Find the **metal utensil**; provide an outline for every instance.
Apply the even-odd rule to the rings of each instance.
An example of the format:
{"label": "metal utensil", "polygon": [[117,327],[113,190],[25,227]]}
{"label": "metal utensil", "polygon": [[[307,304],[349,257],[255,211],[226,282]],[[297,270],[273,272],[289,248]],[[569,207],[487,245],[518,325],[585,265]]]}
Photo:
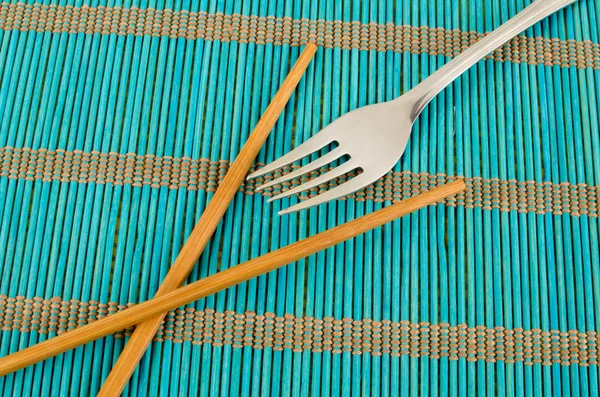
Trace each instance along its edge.
{"label": "metal utensil", "polygon": [[344,156],[349,156],[347,161],[327,172],[303,184],[269,199],[271,201],[293,195],[327,182],[357,169],[363,170],[360,174],[340,185],[317,196],[280,211],[280,215],[294,212],[324,203],[350,194],[376,181],[392,169],[404,152],[415,121],[427,104],[442,90],[468,69],[488,54],[531,26],[577,0],[537,0],[504,24],[457,56],[411,90],[395,100],[359,108],[339,118],[314,136],[287,154],[248,176],[248,179],[256,178],[299,160],[335,142],[338,146],[331,151],[308,164],[294,171],[261,186],[256,190],[261,190],[297,177],[327,165]]}

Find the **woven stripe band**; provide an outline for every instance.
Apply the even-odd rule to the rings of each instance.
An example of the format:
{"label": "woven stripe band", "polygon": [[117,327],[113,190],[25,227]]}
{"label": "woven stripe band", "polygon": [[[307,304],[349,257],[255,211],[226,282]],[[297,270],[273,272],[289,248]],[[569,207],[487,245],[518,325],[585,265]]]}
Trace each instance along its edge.
{"label": "woven stripe band", "polygon": [[[252,16],[199,12],[111,7],[81,7],[19,3],[13,4],[2,2],[0,6],[0,30],[12,30],[62,33],[111,34],[196,39],[230,41],[261,44],[272,43],[276,45],[287,44],[295,46],[311,41],[326,48],[332,48],[405,52],[420,54],[454,56],[481,38],[484,34],[439,28],[400,26],[389,23],[385,24],[316,20]],[[583,41],[551,39],[542,37],[530,38],[519,36],[503,47],[494,52],[488,59],[538,65],[600,69],[600,45],[587,40]]]}
{"label": "woven stripe band", "polygon": [[[219,312],[209,309],[200,311],[189,308],[169,312],[154,341],[170,340],[174,342],[208,343],[214,346],[230,345],[235,348],[250,347],[257,349],[272,348],[276,350],[291,349],[296,352],[303,351],[362,354],[421,357],[458,359],[463,358],[469,361],[484,360],[488,362],[504,361],[508,363],[521,362],[527,365],[538,363],[545,365],[557,364],[586,366],[598,364],[598,336],[596,332],[524,330],[520,328],[508,329],[501,327],[490,328],[459,325],[400,322],[346,319],[338,320],[328,317],[322,319],[287,315],[279,317],[272,313],[261,315],[252,312],[236,313],[231,311]],[[60,333],[115,312],[126,307],[116,303],[102,304],[97,302],[61,301],[59,297],[47,301],[41,298],[27,299],[23,297],[9,298],[0,295],[0,324],[4,331],[17,330],[21,332],[36,330],[40,333]],[[129,330],[114,335],[118,338],[131,334]]]}
{"label": "woven stripe band", "polygon": [[[221,182],[229,167],[229,161],[216,162],[205,159],[195,160],[188,158],[158,157],[153,155],[145,155],[55,150],[34,149],[5,147],[0,149],[1,176],[13,179],[52,181],[142,186],[148,185],[154,188],[164,187],[178,189],[214,191]],[[558,184],[529,181],[505,181],[496,179],[464,178],[468,187],[465,192],[445,201],[445,205],[454,206],[459,205],[468,208],[480,207],[486,210],[497,209],[504,211],[533,212],[540,214],[551,213],[556,215],[567,214],[574,216],[585,215],[598,218],[598,197],[600,193],[600,186],[591,186],[584,184],[573,185],[565,182]],[[371,186],[353,195],[356,200],[392,201],[396,202],[457,178],[440,174],[416,173],[406,172],[391,172]],[[267,181],[260,178],[241,186],[240,191],[254,195],[254,187]],[[334,187],[344,181],[339,178],[322,187]],[[301,197],[312,197],[320,191],[315,188],[309,194]],[[273,189],[267,189],[262,193],[268,197],[274,193]],[[286,187],[293,186],[287,182]]]}

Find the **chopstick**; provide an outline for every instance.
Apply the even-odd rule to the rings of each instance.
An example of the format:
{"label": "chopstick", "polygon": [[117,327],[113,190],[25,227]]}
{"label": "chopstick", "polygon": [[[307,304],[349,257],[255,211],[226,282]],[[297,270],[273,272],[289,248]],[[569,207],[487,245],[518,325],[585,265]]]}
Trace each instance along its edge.
{"label": "chopstick", "polygon": [[[237,192],[258,153],[263,145],[317,50],[317,46],[312,43],[308,43],[259,121],[227,173],[180,252],[158,290],[155,296],[161,296],[179,287],[187,278],[217,227],[231,201]],[[157,312],[157,316],[137,326],[102,387],[98,396],[117,396],[121,393],[154,336],[159,328],[166,313]]]}
{"label": "chopstick", "polygon": [[465,181],[457,180],[359,218],[292,244],[267,254],[182,287],[98,320],[87,325],[79,327],[0,359],[0,377],[99,338],[121,330],[187,304],[276,269],[383,225],[397,218],[429,205],[434,204],[465,189]]}

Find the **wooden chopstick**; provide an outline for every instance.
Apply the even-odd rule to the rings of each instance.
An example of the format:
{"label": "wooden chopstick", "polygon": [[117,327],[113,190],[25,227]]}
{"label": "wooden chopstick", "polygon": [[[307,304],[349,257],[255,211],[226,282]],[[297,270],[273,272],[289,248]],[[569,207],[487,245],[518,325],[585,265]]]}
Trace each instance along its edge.
{"label": "wooden chopstick", "polygon": [[439,201],[463,190],[466,186],[461,179],[433,189],[411,198],[287,246],[262,256],[154,298],[81,327],[69,331],[0,359],[0,376],[3,376],[96,339],[124,329],[166,312],[266,273],[303,258],[373,229],[402,216]]}
{"label": "wooden chopstick", "polygon": [[[254,160],[264,143],[317,50],[317,46],[309,42],[299,57],[228,171],[173,264],[157,292],[155,296],[161,296],[179,287],[187,278],[217,227],[225,212],[248,172]],[[137,326],[102,387],[98,396],[117,396],[121,393],[162,322],[166,313],[157,313],[157,316]]]}

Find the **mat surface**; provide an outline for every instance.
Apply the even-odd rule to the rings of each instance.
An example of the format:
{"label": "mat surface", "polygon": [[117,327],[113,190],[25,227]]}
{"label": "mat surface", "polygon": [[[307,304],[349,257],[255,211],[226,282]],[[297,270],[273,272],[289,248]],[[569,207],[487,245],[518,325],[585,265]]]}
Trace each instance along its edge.
{"label": "mat surface", "polygon": [[[600,0],[581,0],[541,23],[478,64],[434,100],[419,119],[406,152],[393,172],[371,187],[349,198],[291,216],[277,217],[280,207],[307,198],[307,194],[267,205],[272,190],[254,194],[254,184],[243,185],[190,279],[196,280],[454,178],[466,178],[469,188],[463,195],[400,220],[310,258],[170,313],[126,390],[124,395],[292,395],[296,396],[423,395],[598,395],[598,333],[600,329],[600,250],[598,245],[600,184]],[[257,161],[263,165],[304,141],[333,120],[356,107],[398,97],[473,42],[525,7],[530,0],[328,0],[150,1],[32,2],[0,3],[0,357],[152,296],[225,172],[307,40],[321,47]],[[125,344],[128,330],[0,379],[0,395],[94,395]]]}

